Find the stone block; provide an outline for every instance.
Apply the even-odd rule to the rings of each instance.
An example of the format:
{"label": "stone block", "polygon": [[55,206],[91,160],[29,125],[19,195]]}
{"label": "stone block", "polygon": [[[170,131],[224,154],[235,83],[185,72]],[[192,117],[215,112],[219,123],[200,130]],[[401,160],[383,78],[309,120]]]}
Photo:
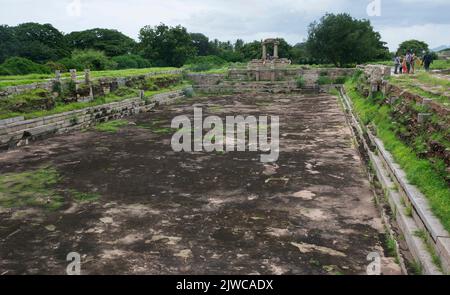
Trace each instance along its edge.
{"label": "stone block", "polygon": [[14,123],[19,122],[24,120],[24,117],[22,116],[17,117],[11,118],[0,120],[0,127],[8,125]]}
{"label": "stone block", "polygon": [[429,113],[420,113],[418,114],[418,118],[417,120],[419,124],[423,124],[427,122],[428,122],[431,117],[431,114]]}

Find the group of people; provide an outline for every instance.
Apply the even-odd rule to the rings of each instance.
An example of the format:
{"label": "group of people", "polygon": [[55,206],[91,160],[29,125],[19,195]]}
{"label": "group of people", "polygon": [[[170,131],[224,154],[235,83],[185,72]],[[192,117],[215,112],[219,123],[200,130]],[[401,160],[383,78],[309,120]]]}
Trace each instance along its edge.
{"label": "group of people", "polygon": [[432,55],[430,53],[426,53],[422,58],[418,58],[416,54],[412,51],[408,51],[406,55],[404,56],[397,55],[394,60],[395,64],[395,69],[394,74],[414,74],[416,69],[416,65],[423,65],[425,70],[428,71],[430,70],[430,66],[433,61]]}

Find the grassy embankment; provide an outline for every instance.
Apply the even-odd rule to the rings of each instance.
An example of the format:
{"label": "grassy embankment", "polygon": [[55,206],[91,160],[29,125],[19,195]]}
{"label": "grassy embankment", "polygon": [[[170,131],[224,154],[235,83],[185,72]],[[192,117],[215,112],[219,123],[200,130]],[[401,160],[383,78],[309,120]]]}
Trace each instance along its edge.
{"label": "grassy embankment", "polygon": [[[133,69],[120,70],[100,71],[91,71],[91,78],[121,77],[124,77],[142,75],[149,73],[164,71],[175,70],[178,68],[168,67],[154,67],[156,68]],[[10,86],[15,86],[35,83],[40,82],[44,82],[54,78],[54,74],[29,74],[31,75],[11,76],[0,76],[0,88]],[[61,78],[70,78],[70,73],[63,73]],[[84,72],[79,72],[78,74],[81,78]]]}
{"label": "grassy embankment", "polygon": [[[137,97],[138,98],[141,87],[125,87],[121,88],[104,96],[96,96],[93,101],[87,102],[75,102],[65,103],[62,98],[55,101],[51,98],[51,94],[44,90],[40,89],[31,91],[0,100],[0,119],[13,118],[11,117],[23,116],[28,119],[51,115],[86,108]],[[169,80],[175,77],[181,77],[181,75],[156,75],[147,79],[147,84],[142,86],[149,88],[145,92],[145,97],[150,99],[152,95],[182,89],[187,86],[187,82],[182,80],[172,83],[163,87],[159,87],[154,84],[154,80],[162,80],[166,78]],[[50,107],[45,105],[50,103]]]}
{"label": "grassy embankment", "polygon": [[446,106],[450,106],[450,80],[443,79],[435,76],[429,73],[422,71],[420,71],[413,75],[401,75],[389,78],[392,84],[393,84],[409,90],[411,92],[427,98],[430,98]]}
{"label": "grassy embankment", "polygon": [[407,178],[410,183],[417,186],[422,193],[427,197],[434,213],[440,220],[446,229],[450,232],[450,189],[446,180],[447,175],[444,167],[438,162],[434,163],[428,159],[418,156],[413,146],[404,142],[397,136],[401,123],[395,121],[392,116],[392,107],[388,105],[379,103],[385,99],[382,97],[366,98],[360,95],[356,89],[356,78],[346,82],[345,87],[348,95],[353,102],[355,110],[364,125],[372,125],[375,127],[377,136],[382,140],[386,148],[393,156],[395,160],[407,174]]}

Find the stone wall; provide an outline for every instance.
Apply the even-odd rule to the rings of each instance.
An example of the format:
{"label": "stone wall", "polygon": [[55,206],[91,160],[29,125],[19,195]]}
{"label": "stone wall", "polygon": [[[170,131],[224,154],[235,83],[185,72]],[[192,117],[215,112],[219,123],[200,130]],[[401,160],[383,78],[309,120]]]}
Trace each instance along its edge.
{"label": "stone wall", "polygon": [[35,140],[47,137],[54,134],[58,134],[82,129],[97,123],[120,118],[142,112],[147,112],[154,108],[159,104],[167,104],[184,97],[184,92],[181,90],[165,93],[155,95],[145,101],[140,98],[134,98],[112,103],[87,108],[44,117],[26,120],[22,117],[8,119],[0,121],[0,149],[5,149],[26,144],[31,140]]}
{"label": "stone wall", "polygon": [[325,74],[332,79],[343,76],[352,76],[356,69],[327,68],[318,69],[298,68],[293,69],[289,68],[285,69],[278,69],[274,68],[272,69],[261,69],[257,70],[239,69],[231,69],[228,74],[228,78],[232,80],[239,80],[262,81],[271,81],[294,80],[300,76],[305,77],[306,80],[317,80],[319,76]]}
{"label": "stone wall", "polygon": [[[138,75],[123,77],[113,77],[95,78],[90,81],[94,82],[98,82],[102,85],[111,88],[125,86],[129,82],[141,77],[143,79],[159,75],[178,74],[182,74],[182,70],[170,70],[168,71],[164,71],[152,72],[142,75]],[[4,87],[0,89],[0,99],[12,95],[20,94],[26,92],[37,89],[44,89],[48,91],[52,91],[55,79],[47,81],[23,85]],[[77,77],[76,82],[79,85],[87,83],[86,82],[84,74]],[[63,79],[62,78],[61,82],[68,82],[71,78]]]}
{"label": "stone wall", "polygon": [[245,92],[264,93],[291,93],[296,91],[300,91],[295,81],[278,81],[274,82],[266,81],[223,81],[218,84],[200,84],[194,85],[194,90],[197,92],[209,94],[236,94]]}
{"label": "stone wall", "polygon": [[232,69],[226,74],[188,74],[187,76],[193,83],[196,91],[207,93],[229,93],[250,92],[287,93],[300,91],[296,83],[297,78],[302,77],[304,82],[302,90],[319,90],[318,81],[320,77],[325,75],[331,80],[345,76],[350,76],[354,74],[355,69],[340,69],[336,68],[312,69],[278,69],[274,71],[268,70],[260,70]]}
{"label": "stone wall", "polygon": [[316,83],[318,79],[321,75],[325,75],[332,79],[344,76],[350,76],[354,74],[355,69],[328,68],[318,69],[312,69],[301,68],[297,69],[276,69],[272,70],[268,69],[261,70],[235,69],[230,69],[227,74],[188,74],[187,77],[197,85],[216,85],[226,80],[235,81],[293,81],[302,76],[307,82]]}
{"label": "stone wall", "polygon": [[227,78],[227,74],[199,74],[191,73],[187,75],[187,79],[188,79],[194,83],[192,84],[201,85],[216,85],[223,81]]}

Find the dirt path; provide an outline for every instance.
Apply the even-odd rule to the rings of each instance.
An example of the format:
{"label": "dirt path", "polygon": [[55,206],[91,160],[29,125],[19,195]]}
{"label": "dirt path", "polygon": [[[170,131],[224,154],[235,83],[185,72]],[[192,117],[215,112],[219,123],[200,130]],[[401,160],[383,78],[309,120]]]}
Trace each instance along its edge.
{"label": "dirt path", "polygon": [[373,194],[357,152],[353,146],[350,131],[334,96],[272,95],[224,96],[195,99],[207,115],[253,115],[268,114],[280,116],[281,152],[277,165],[265,165],[259,162],[259,153],[173,153],[170,144],[171,135],[141,127],[155,121],[168,128],[173,117],[180,114],[193,115],[192,101],[174,105],[128,119],[132,124],[115,133],[103,133],[92,131],[53,138],[16,150],[0,154],[0,173],[29,171],[47,165],[54,166],[63,178],[58,186],[62,190],[73,189],[98,193],[101,197],[97,202],[77,204],[67,201],[61,209],[56,211],[29,208],[15,209],[0,209],[0,274],[64,274],[67,263],[65,259],[69,251],[82,254],[82,274],[364,274],[368,263],[366,257],[371,252],[378,252],[383,256],[384,272],[399,271],[392,264],[393,258],[384,258],[382,246],[383,227],[373,201]]}

